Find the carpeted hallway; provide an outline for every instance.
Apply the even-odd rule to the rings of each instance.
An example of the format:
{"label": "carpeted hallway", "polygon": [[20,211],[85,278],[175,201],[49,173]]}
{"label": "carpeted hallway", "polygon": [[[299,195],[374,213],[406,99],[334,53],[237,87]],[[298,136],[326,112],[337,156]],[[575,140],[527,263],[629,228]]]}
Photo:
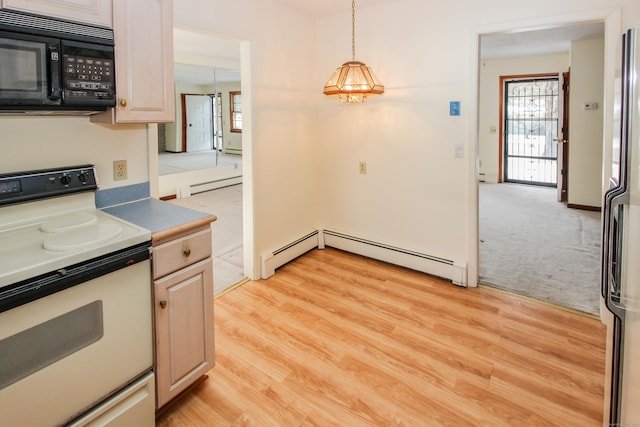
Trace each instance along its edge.
{"label": "carpeted hallway", "polygon": [[513,184],[480,184],[480,283],[573,309],[593,314],[599,314],[600,234],[600,213],[567,208],[565,204],[557,202],[555,188]]}

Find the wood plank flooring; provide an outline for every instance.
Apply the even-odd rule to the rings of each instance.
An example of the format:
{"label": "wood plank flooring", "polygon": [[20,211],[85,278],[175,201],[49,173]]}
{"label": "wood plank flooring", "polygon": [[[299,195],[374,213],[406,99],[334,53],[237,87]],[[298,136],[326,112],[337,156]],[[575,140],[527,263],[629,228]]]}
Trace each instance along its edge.
{"label": "wood plank flooring", "polygon": [[605,329],[598,320],[487,288],[463,289],[437,278],[332,249],[312,251],[278,270],[271,279],[247,283],[215,301],[216,365],[204,380],[157,419],[159,427],[196,426],[597,426],[602,424],[605,341]]}

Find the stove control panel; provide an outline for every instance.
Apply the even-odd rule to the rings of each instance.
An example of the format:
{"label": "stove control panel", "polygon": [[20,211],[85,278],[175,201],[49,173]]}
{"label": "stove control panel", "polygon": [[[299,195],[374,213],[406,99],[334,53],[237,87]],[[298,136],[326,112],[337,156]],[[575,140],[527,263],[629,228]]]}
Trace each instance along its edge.
{"label": "stove control panel", "polygon": [[47,169],[12,173],[0,175],[0,205],[5,205],[22,202],[86,191],[95,191],[98,187],[96,173],[94,165],[81,165],[55,169]]}

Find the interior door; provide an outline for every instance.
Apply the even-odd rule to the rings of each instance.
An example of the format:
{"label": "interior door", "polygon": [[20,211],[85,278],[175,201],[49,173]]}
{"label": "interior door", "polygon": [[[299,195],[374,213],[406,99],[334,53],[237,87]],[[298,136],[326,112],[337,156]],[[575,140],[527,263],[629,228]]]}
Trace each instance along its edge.
{"label": "interior door", "polygon": [[212,114],[212,110],[211,97],[207,95],[186,95],[185,100],[186,122],[185,120],[186,130],[186,152],[209,150],[213,149]]}
{"label": "interior door", "polygon": [[559,202],[564,202],[568,200],[568,161],[569,157],[568,153],[569,131],[569,115],[570,71],[562,72],[562,94],[563,98],[562,109],[562,123],[560,135],[556,140],[558,144],[557,154],[558,158],[557,164],[558,172],[557,171],[558,182],[557,189]]}

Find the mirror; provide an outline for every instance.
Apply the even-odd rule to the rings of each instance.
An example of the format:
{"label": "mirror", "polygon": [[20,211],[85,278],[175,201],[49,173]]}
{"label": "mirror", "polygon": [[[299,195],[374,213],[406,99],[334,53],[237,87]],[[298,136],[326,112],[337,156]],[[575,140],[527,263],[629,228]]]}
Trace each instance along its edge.
{"label": "mirror", "polygon": [[[174,28],[174,63],[176,107],[176,119],[174,123],[159,124],[158,129],[158,167],[160,176],[183,174],[192,171],[203,170],[225,166],[230,166],[237,172],[240,168],[242,160],[241,105],[241,96],[233,95],[241,93],[240,72],[240,44],[238,40],[220,38],[197,31]],[[232,129],[233,124],[240,125],[240,129]],[[200,173],[198,180],[203,180]]]}

